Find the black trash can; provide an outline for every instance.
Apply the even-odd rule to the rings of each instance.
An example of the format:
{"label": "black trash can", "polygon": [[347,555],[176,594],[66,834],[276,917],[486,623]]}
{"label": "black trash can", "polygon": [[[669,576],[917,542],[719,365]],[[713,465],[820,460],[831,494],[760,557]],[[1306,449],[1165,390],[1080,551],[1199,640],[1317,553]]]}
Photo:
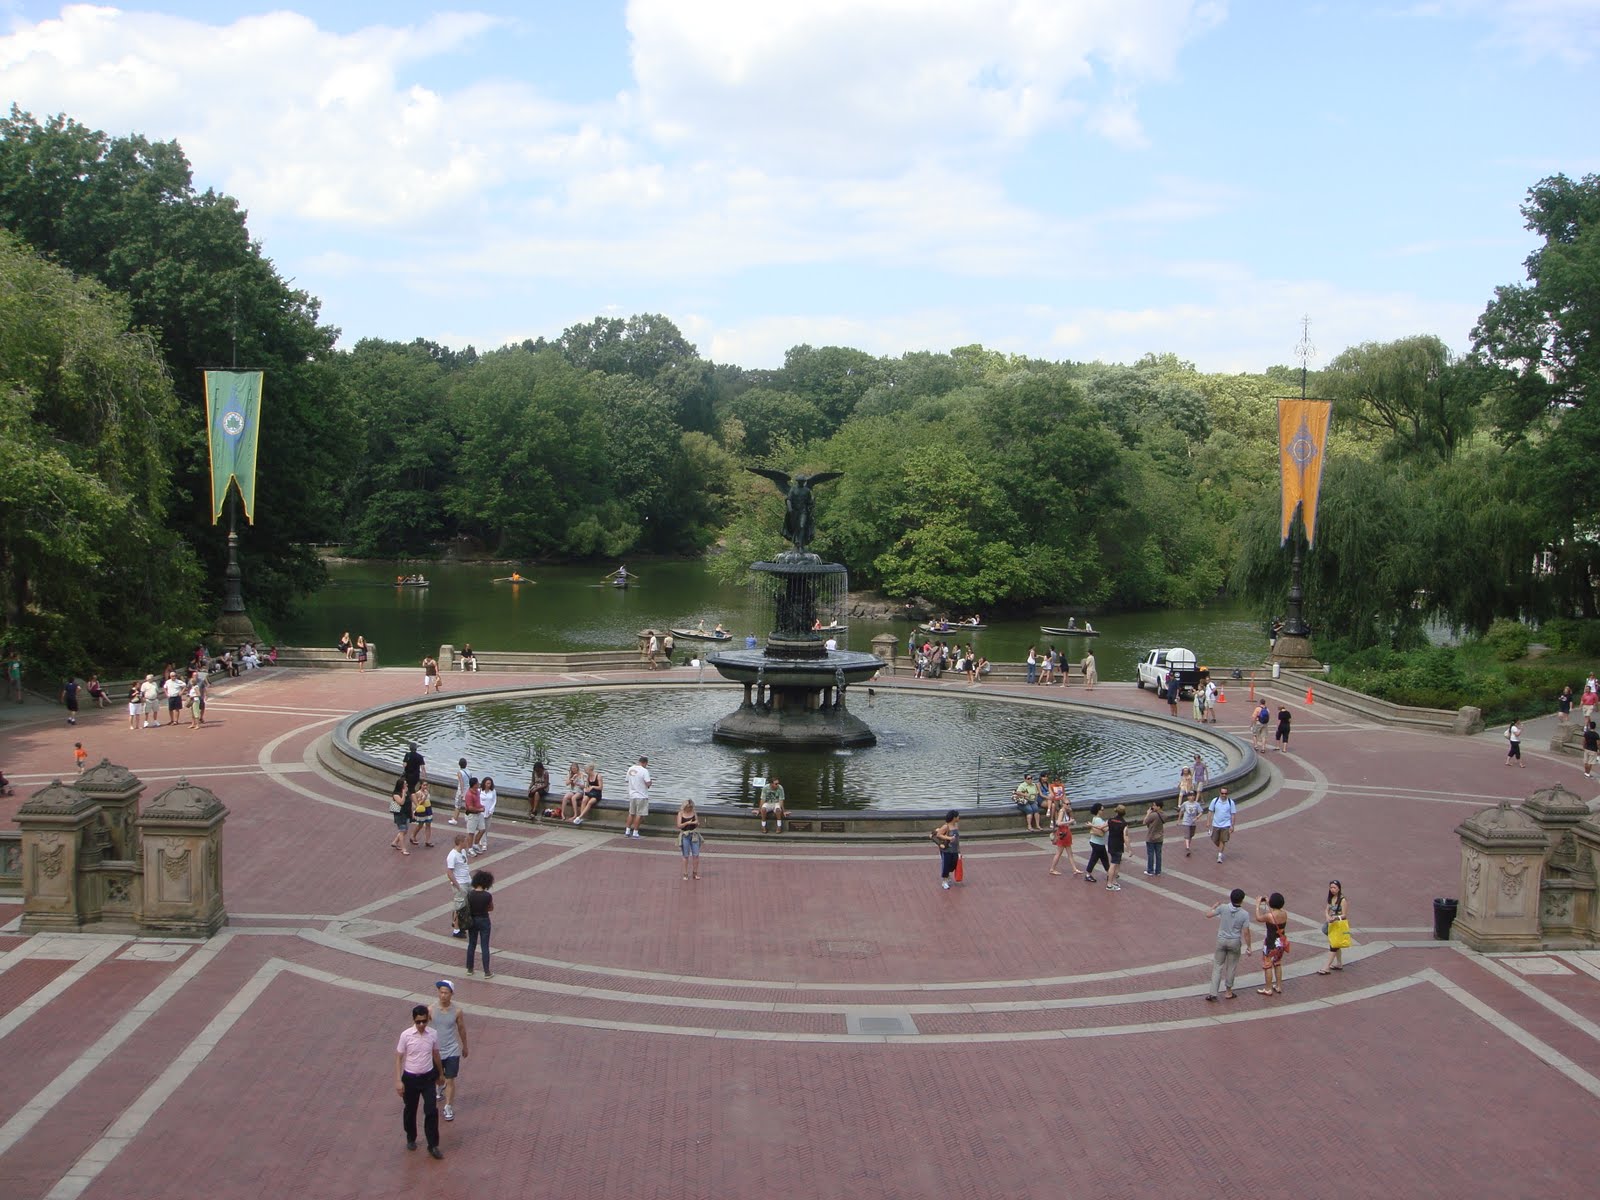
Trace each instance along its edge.
{"label": "black trash can", "polygon": [[1434,907],[1434,940],[1449,941],[1451,929],[1458,910],[1458,900],[1454,898],[1435,898],[1433,903]]}

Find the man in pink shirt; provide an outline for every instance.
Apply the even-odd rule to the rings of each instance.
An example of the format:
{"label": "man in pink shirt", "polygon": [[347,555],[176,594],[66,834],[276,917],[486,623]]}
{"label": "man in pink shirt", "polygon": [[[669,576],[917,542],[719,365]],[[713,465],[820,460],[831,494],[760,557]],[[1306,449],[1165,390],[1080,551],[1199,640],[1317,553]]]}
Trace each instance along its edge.
{"label": "man in pink shirt", "polygon": [[428,1026],[431,1018],[428,1006],[419,1004],[412,1009],[412,1026],[401,1033],[396,1048],[395,1087],[403,1102],[403,1125],[409,1151],[417,1148],[416,1109],[420,1098],[424,1111],[424,1127],[429,1153],[434,1159],[443,1159],[439,1144],[439,1124],[435,1085],[442,1072],[437,1034]]}

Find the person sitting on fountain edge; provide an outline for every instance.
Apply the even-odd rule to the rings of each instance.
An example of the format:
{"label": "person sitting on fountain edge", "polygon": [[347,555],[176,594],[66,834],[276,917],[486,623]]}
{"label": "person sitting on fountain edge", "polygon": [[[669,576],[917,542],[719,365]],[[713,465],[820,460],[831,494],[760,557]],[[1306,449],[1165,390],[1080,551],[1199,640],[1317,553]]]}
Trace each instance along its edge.
{"label": "person sitting on fountain edge", "polygon": [[777,775],[771,775],[762,790],[759,803],[762,831],[766,833],[769,814],[775,813],[777,831],[782,832],[785,813],[785,792]]}

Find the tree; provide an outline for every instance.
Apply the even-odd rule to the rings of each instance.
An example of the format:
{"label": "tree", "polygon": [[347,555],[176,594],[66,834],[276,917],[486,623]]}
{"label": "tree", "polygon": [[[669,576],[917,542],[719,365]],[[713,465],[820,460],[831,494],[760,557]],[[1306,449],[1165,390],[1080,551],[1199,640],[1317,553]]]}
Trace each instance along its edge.
{"label": "tree", "polygon": [[1474,330],[1474,347],[1504,373],[1505,385],[1497,390],[1493,411],[1498,436],[1508,448],[1513,473],[1523,493],[1545,516],[1543,535],[1550,581],[1550,601],[1559,611],[1580,607],[1586,616],[1597,616],[1596,581],[1600,574],[1600,533],[1592,509],[1595,467],[1600,455],[1600,175],[1589,175],[1578,181],[1556,174],[1533,187],[1522,210],[1527,227],[1544,241],[1525,261],[1527,283],[1499,287]]}
{"label": "tree", "polygon": [[198,578],[195,562],[180,540],[161,527],[169,492],[169,464],[179,433],[175,398],[151,336],[131,328],[127,305],[100,287],[49,264],[9,235],[0,232],[0,614],[6,643],[15,642],[55,669],[81,672],[98,663],[121,666],[168,654],[192,633]]}
{"label": "tree", "polygon": [[209,495],[202,370],[238,365],[266,371],[258,471],[258,522],[241,533],[246,593],[270,615],[325,577],[320,564],[306,544],[338,533],[340,486],[356,443],[342,407],[343,394],[327,364],[338,331],[318,324],[318,302],[286,284],[249,236],[244,213],[233,199],[210,190],[196,194],[187,160],[176,142],[152,143],[141,137],[109,138],[61,115],[42,123],[15,107],[0,124],[0,223],[65,267],[93,277],[126,296],[133,323],[155,330],[184,419],[182,439],[171,448],[174,521],[206,563],[208,577],[220,581],[226,546],[202,497]]}
{"label": "tree", "polygon": [[447,530],[442,501],[444,487],[455,479],[459,445],[445,415],[448,361],[419,340],[409,345],[366,339],[337,361],[340,380],[349,396],[353,430],[360,433],[358,456],[346,481],[344,504],[350,540],[355,553],[385,555],[420,551]]}
{"label": "tree", "polygon": [[1492,381],[1486,372],[1457,356],[1435,335],[1422,335],[1385,343],[1368,342],[1341,352],[1318,377],[1319,394],[1333,400],[1340,423],[1384,437],[1390,457],[1428,455],[1449,458],[1473,431],[1478,408]]}

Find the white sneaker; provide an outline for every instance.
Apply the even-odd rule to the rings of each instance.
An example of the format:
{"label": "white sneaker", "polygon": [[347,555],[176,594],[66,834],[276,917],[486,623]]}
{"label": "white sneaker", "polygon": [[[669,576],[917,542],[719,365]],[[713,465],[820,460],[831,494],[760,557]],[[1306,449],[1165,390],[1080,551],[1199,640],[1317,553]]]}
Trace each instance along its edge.
{"label": "white sneaker", "polygon": [[454,1119],[453,1107],[447,1103],[443,1108],[443,1113],[445,1121],[453,1121]]}
{"label": "white sneaker", "polygon": [[458,823],[455,817],[450,817],[447,823],[451,825],[455,825]]}
{"label": "white sneaker", "polygon": [[951,886],[950,882],[947,880],[942,880],[940,885],[942,889],[949,890]]}
{"label": "white sneaker", "polygon": [[781,832],[783,828],[783,823],[780,819],[776,824],[776,831]]}
{"label": "white sneaker", "polygon": [[576,826],[582,824],[583,822],[581,817],[576,817],[572,819],[572,824]]}
{"label": "white sneaker", "polygon": [[1224,859],[1222,852],[1217,855],[1217,862],[1222,863]]}

